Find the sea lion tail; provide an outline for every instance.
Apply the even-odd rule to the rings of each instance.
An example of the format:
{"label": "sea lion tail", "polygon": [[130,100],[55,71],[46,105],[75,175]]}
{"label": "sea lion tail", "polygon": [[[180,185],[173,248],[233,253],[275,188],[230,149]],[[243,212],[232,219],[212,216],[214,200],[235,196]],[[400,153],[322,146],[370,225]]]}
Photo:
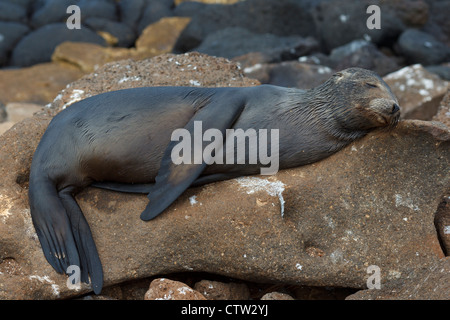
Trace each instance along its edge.
{"label": "sea lion tail", "polygon": [[31,214],[33,223],[45,256],[50,265],[59,273],[69,273],[68,266],[78,266],[80,269],[80,280],[87,283],[90,276],[94,292],[98,295],[101,291],[103,282],[103,275],[101,263],[98,254],[90,229],[78,205],[72,195],[67,191],[62,190],[59,193],[51,180],[44,178],[37,178],[30,176],[29,198]]}

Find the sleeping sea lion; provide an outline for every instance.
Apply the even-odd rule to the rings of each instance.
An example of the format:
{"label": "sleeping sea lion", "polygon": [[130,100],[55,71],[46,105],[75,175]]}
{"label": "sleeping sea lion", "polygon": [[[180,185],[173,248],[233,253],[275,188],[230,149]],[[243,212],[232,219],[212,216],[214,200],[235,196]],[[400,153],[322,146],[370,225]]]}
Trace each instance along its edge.
{"label": "sleeping sea lion", "polygon": [[[162,212],[189,187],[245,175],[257,174],[264,166],[261,155],[251,161],[249,152],[261,146],[261,139],[255,144],[243,139],[245,156],[226,158],[230,151],[239,151],[239,145],[227,149],[226,145],[232,142],[225,136],[229,129],[255,130],[260,139],[262,130],[276,131],[278,139],[265,145],[267,151],[275,148],[279,169],[305,165],[328,157],[353,141],[380,127],[392,128],[398,123],[400,112],[397,99],[385,82],[374,72],[358,68],[350,68],[337,73],[321,85],[309,90],[263,85],[255,87],[234,88],[150,87],[128,89],[100,94],[72,104],[53,118],[39,144],[33,158],[30,175],[29,200],[33,223],[46,258],[57,272],[64,273],[70,265],[80,266],[81,280],[87,284],[90,276],[94,292],[98,294],[103,286],[103,270],[88,224],[73,195],[90,185],[117,191],[148,193],[149,203],[141,215],[142,220],[153,219]],[[173,139],[174,131],[181,129],[193,135],[197,124],[201,124],[203,132],[223,133],[223,149],[215,148],[210,157],[216,157],[221,149],[224,160],[212,163],[205,160],[181,163],[173,155],[174,148],[179,148],[180,139]],[[209,144],[203,139],[200,143],[200,151],[205,151]],[[194,150],[197,145],[191,141]]]}

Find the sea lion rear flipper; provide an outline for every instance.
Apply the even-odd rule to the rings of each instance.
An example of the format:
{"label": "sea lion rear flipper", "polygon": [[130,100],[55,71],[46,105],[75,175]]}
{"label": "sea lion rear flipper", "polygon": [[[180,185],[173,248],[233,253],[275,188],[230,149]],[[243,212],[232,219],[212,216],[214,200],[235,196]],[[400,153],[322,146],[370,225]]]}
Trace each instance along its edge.
{"label": "sea lion rear flipper", "polygon": [[80,261],[75,241],[70,226],[70,221],[65,209],[60,200],[55,186],[49,181],[34,181],[32,178],[30,181],[29,198],[32,220],[35,229],[42,247],[45,258],[58,273],[66,273],[67,269],[70,265],[80,265]]}
{"label": "sea lion rear flipper", "polygon": [[100,293],[103,282],[103,274],[101,264],[90,229],[78,205],[69,190],[58,191],[53,183],[49,180],[45,178],[36,178],[32,177],[30,181],[29,198],[33,223],[45,256],[47,260],[58,273],[69,273],[69,266],[78,266],[80,269],[80,280],[88,284],[90,275],[93,289],[96,294]]}
{"label": "sea lion rear flipper", "polygon": [[79,253],[81,277],[81,282],[89,283],[88,276],[90,277],[92,287],[95,294],[100,294],[103,284],[103,273],[102,266],[94,240],[89,226],[80,208],[70,192],[67,190],[63,190],[58,193],[60,199],[69,217],[72,233]]}
{"label": "sea lion rear flipper", "polygon": [[[172,149],[180,142],[176,141],[171,141],[166,149],[162,159],[158,174],[155,179],[155,184],[148,195],[149,203],[141,215],[141,220],[149,220],[154,218],[162,212],[186,190],[201,174],[207,165],[202,158],[201,164],[174,164],[172,157]],[[242,98],[233,100],[231,96],[216,97],[212,102],[207,103],[204,107],[197,111],[184,128],[190,133],[191,138],[192,151],[195,151],[194,140],[194,128],[195,122],[200,121],[202,125],[202,135],[205,130],[212,129],[217,129],[221,131],[223,137],[226,129],[231,128],[233,124],[240,115],[245,106],[245,102]],[[202,146],[202,154],[204,146]]]}

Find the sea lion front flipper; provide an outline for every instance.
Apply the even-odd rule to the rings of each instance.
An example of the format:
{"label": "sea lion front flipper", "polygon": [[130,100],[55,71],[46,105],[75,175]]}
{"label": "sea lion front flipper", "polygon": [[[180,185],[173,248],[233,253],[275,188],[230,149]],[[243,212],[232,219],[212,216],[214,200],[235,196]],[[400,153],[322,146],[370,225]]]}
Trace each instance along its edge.
{"label": "sea lion front flipper", "polygon": [[[149,203],[145,209],[141,214],[141,219],[146,221],[154,218],[162,212],[186,190],[201,174],[207,165],[203,159],[200,164],[174,164],[172,157],[172,149],[180,142],[176,141],[171,141],[166,149],[162,159],[158,174],[155,179],[155,184],[148,195]],[[200,121],[202,125],[202,133],[209,129],[217,129],[221,131],[223,137],[226,129],[231,128],[233,124],[240,115],[245,106],[245,99],[239,99],[231,100],[232,97],[226,97],[222,96],[207,104],[204,107],[197,111],[184,128],[190,133],[192,146],[191,150],[195,151],[194,140],[194,130],[195,122]],[[202,153],[205,146],[202,145]]]}

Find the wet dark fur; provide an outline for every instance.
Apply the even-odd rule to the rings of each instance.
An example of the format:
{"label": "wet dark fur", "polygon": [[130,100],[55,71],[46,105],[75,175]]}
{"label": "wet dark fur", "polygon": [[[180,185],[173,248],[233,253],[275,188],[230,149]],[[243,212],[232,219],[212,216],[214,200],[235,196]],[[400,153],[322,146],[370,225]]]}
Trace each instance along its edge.
{"label": "wet dark fur", "polygon": [[60,273],[64,273],[69,265],[77,265],[81,267],[82,281],[87,282],[90,275],[94,291],[100,293],[103,281],[102,267],[90,229],[73,195],[90,185],[128,192],[149,192],[149,205],[141,216],[145,220],[153,218],[162,211],[188,187],[244,175],[259,173],[260,165],[244,165],[220,164],[192,166],[182,165],[175,168],[168,158],[171,133],[178,128],[192,128],[192,120],[199,120],[213,128],[279,129],[280,155],[280,169],[308,164],[327,157],[377,127],[394,127],[400,115],[396,98],[380,77],[367,70],[352,68],[336,74],[319,87],[307,91],[266,85],[246,88],[204,88],[170,87],[138,88],[106,93],[77,102],[61,112],[52,120],[35,153],[31,167],[29,197],[32,219],[47,260]]}

